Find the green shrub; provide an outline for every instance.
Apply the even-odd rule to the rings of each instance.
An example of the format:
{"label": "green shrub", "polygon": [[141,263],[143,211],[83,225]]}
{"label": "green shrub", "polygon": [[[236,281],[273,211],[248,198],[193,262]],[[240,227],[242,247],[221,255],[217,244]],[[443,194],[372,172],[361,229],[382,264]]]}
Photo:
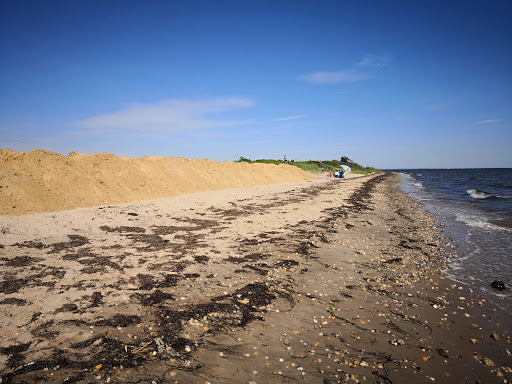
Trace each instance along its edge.
{"label": "green shrub", "polygon": [[[345,156],[342,156],[340,160],[332,160],[318,161],[314,160],[304,161],[300,161],[290,160],[289,164],[295,166],[296,166],[305,171],[314,174],[318,174],[322,172],[328,172],[326,171],[334,172],[341,169],[341,165],[347,165],[352,168],[352,173],[357,174],[365,174],[381,172],[381,170],[368,166],[369,167],[364,167]],[[271,164],[284,164],[284,160],[265,159],[251,160],[242,156],[236,162],[258,163]]]}

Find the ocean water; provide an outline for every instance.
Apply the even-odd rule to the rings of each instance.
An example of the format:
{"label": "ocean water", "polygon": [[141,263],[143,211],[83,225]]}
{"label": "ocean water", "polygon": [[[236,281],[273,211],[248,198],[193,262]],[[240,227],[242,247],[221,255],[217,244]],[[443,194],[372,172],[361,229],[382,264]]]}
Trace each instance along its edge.
{"label": "ocean water", "polygon": [[[426,209],[441,216],[445,236],[452,238],[456,246],[457,258],[450,258],[450,267],[446,272],[453,280],[469,286],[480,296],[512,314],[512,169],[408,169],[406,170],[387,170],[401,175],[401,189],[407,193],[415,200],[426,205]],[[502,280],[507,288],[504,292],[493,289],[490,285],[495,280]]]}

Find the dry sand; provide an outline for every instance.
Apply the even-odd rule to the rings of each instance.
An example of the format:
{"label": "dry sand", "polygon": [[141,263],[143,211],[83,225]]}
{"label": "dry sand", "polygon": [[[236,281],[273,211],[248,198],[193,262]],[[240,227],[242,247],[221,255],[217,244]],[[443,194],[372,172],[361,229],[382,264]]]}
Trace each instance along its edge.
{"label": "dry sand", "polygon": [[73,152],[66,156],[43,150],[37,150],[30,152],[14,152],[9,149],[0,149],[0,215],[17,215],[38,212],[48,212],[110,204],[126,203],[155,198],[176,196],[183,194],[232,188],[244,188],[260,185],[308,180],[315,177],[291,165],[256,164],[225,162],[220,163],[205,159],[194,159],[148,156],[141,158],[118,157],[107,153],[86,155]]}
{"label": "dry sand", "polygon": [[441,239],[435,219],[397,190],[397,176],[384,174],[345,180],[320,179],[186,195],[128,204],[83,208],[55,213],[0,217],[1,324],[0,333],[0,370],[3,383],[73,382],[84,383],[290,383],[306,381],[312,383],[500,383],[512,380],[510,365],[510,322],[498,311],[464,288],[442,277],[450,243]]}

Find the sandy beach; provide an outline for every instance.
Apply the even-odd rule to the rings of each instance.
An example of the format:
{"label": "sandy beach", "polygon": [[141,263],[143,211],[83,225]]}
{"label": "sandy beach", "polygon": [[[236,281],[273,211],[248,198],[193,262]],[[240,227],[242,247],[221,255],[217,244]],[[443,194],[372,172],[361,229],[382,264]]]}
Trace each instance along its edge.
{"label": "sandy beach", "polygon": [[382,174],[340,180],[323,178],[187,194],[132,203],[102,205],[55,212],[0,217],[0,269],[3,275],[0,284],[0,368],[2,383],[295,383],[504,383],[512,381],[510,347],[511,320],[464,287],[442,277],[453,243],[443,238],[435,218],[397,189],[398,175]]}

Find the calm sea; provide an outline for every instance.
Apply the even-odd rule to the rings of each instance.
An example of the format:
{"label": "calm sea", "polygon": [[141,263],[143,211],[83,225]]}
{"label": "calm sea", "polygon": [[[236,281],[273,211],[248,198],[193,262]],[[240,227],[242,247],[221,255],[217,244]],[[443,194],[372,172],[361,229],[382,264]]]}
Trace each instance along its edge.
{"label": "calm sea", "polygon": [[[426,205],[427,209],[441,216],[445,234],[454,239],[458,258],[450,258],[451,268],[445,273],[458,282],[468,285],[481,296],[499,306],[512,315],[512,169],[409,169],[405,170],[386,170],[401,174],[401,188],[415,200]],[[495,280],[502,280],[508,288],[504,291],[497,291],[489,286]]]}

